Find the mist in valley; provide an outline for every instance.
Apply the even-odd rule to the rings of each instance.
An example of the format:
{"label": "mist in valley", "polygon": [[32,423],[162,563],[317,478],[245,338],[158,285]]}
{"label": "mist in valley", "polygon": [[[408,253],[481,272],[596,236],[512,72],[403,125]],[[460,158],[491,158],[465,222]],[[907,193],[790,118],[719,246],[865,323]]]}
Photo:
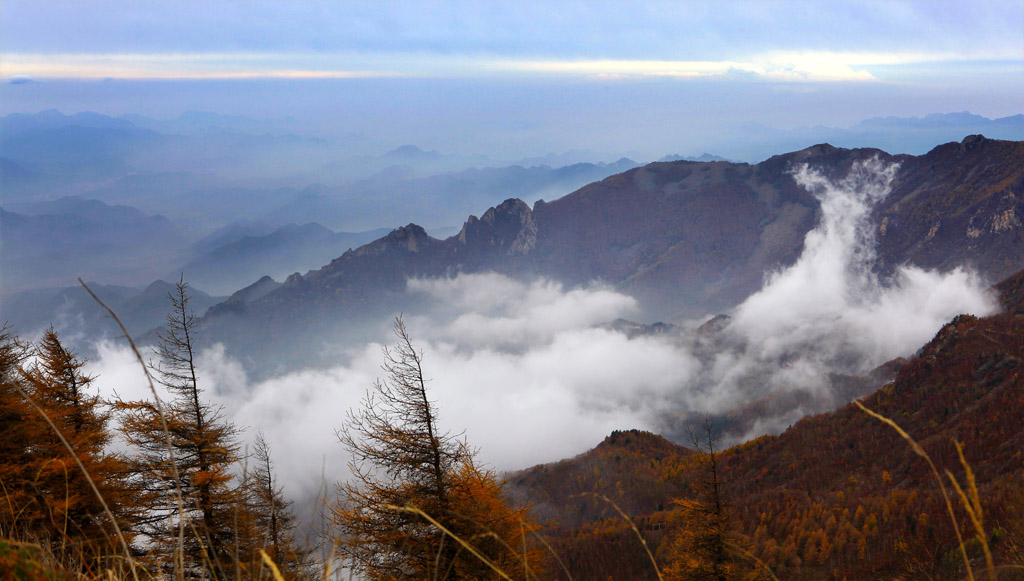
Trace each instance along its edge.
{"label": "mist in valley", "polygon": [[[580,454],[615,429],[642,428],[683,440],[684,425],[702,414],[724,417],[755,401],[796,394],[798,404],[750,416],[727,437],[735,442],[765,433],[777,433],[804,415],[845,403],[829,382],[833,374],[862,375],[893,358],[909,356],[958,313],[986,315],[998,309],[985,281],[965,268],[942,273],[904,266],[885,278],[875,272],[874,233],[868,218],[872,205],[885,198],[900,167],[873,159],[855,165],[848,176],[832,182],[811,166],[793,167],[792,178],[822,201],[820,223],[806,236],[803,253],[792,265],[766,276],[764,287],[711,326],[697,330],[709,317],[681,323],[667,332],[635,332],[614,321],[642,316],[635,299],[599,282],[574,288],[550,279],[518,280],[494,273],[462,274],[447,278],[409,279],[406,292],[416,309],[402,314],[417,348],[422,350],[430,395],[436,401],[441,429],[463,434],[485,463],[501,470],[513,470]],[[315,497],[323,483],[346,478],[348,460],[334,433],[376,378],[381,377],[382,347],[392,341],[389,316],[364,324],[365,341],[324,344],[336,353],[339,365],[295,370],[254,380],[241,362],[218,344],[199,353],[200,384],[250,440],[259,428],[274,448],[283,481],[294,495]],[[89,367],[102,391],[128,399],[149,397],[138,363],[121,342],[104,341]]]}
{"label": "mist in valley", "polygon": [[[90,3],[5,0],[0,28],[0,319],[25,340],[37,340],[50,325],[84,358],[95,389],[107,400],[150,400],[150,386],[120,327],[122,322],[150,364],[176,281],[188,282],[198,325],[196,361],[201,392],[239,429],[247,452],[261,432],[270,446],[279,480],[310,524],[319,498],[350,477],[349,457],[335,433],[378,378],[395,317],[401,317],[420,352],[439,429],[465,439],[483,466],[505,473],[580,455],[617,430],[644,429],[688,446],[687,429],[707,417],[725,446],[784,431],[806,415],[828,411],[885,386],[897,368],[958,314],[989,315],[1000,309],[990,285],[1020,268],[1020,199],[995,190],[984,173],[1007,159],[996,140],[1024,140],[1021,2],[836,3],[816,12],[801,2],[616,2],[204,2]],[[80,280],[121,318],[116,323],[80,284]],[[964,207],[944,206],[959,195]]]}

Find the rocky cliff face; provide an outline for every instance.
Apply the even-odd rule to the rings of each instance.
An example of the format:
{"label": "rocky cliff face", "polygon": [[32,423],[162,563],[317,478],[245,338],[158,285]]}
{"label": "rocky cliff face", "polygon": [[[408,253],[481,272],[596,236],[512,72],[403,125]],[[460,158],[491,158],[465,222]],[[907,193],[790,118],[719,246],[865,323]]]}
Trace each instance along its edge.
{"label": "rocky cliff face", "polygon": [[458,236],[458,245],[454,245],[453,252],[465,261],[483,261],[489,258],[520,257],[528,255],[536,247],[538,229],[531,208],[520,199],[508,199],[499,206],[488,209],[479,220],[474,216],[469,217]]}
{"label": "rocky cliff face", "polygon": [[960,142],[942,145],[923,156],[905,158],[893,187],[893,193],[876,208],[874,217],[878,226],[880,256],[890,265],[907,262],[933,268],[949,268],[962,264],[969,264],[995,281],[1021,269],[1024,253],[1024,143],[990,140],[976,134]]}

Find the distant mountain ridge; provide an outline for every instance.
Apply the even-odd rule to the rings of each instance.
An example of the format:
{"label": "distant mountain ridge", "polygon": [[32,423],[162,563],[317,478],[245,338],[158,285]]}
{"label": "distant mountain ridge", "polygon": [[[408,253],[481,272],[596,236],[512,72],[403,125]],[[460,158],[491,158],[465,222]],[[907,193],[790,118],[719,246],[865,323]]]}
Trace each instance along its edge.
{"label": "distant mountain ridge", "polygon": [[357,233],[335,232],[317,223],[313,222],[301,225],[290,224],[262,234],[259,229],[204,252],[177,269],[177,274],[183,274],[191,283],[215,293],[224,294],[248,285],[265,275],[282,279],[295,272],[308,270],[351,248],[360,246],[385,234],[388,230],[380,229]]}
{"label": "distant mountain ridge", "polygon": [[0,207],[0,261],[5,277],[3,293],[8,293],[35,287],[67,284],[68,273],[91,279],[100,279],[115,283],[124,283],[132,277],[143,277],[151,280],[162,273],[153,270],[162,260],[171,260],[182,243],[182,232],[162,215],[152,216],[132,207],[108,205],[96,200],[68,197],[52,201],[24,205],[24,212],[12,212]]}
{"label": "distant mountain ridge", "polygon": [[[0,306],[6,322],[26,336],[44,329],[46,324],[52,324],[60,328],[62,333],[69,336],[84,335],[98,341],[105,338],[120,338],[123,334],[108,313],[93,300],[80,285],[59,288],[37,289],[0,298]],[[165,324],[168,310],[168,292],[174,288],[172,284],[163,280],[157,280],[143,288],[88,282],[89,288],[102,300],[116,312],[134,338],[141,339],[148,332]],[[191,307],[199,313],[223,301],[226,297],[209,295],[200,288],[191,287]],[[81,345],[89,350],[95,348],[94,342]]]}

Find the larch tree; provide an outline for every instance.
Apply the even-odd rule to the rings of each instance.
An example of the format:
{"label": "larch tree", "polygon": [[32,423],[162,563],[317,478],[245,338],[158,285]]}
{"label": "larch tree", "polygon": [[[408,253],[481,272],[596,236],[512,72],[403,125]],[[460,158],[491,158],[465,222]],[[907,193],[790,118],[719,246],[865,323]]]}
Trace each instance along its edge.
{"label": "larch tree", "polygon": [[154,401],[118,402],[123,434],[139,453],[135,460],[137,473],[155,499],[154,512],[144,531],[154,541],[157,553],[164,558],[181,550],[174,559],[194,573],[203,571],[217,578],[227,577],[234,571],[238,549],[235,525],[244,506],[239,488],[234,485],[232,470],[239,458],[238,429],[223,417],[222,410],[202,398],[195,362],[195,317],[189,307],[188,285],[181,279],[169,295],[172,307],[166,319],[167,328],[159,333],[158,362],[150,365],[159,381],[171,393],[171,399],[162,405]]}
{"label": "larch tree", "polygon": [[[133,524],[139,520],[144,509],[143,494],[132,486],[127,458],[106,449],[112,437],[107,425],[111,414],[105,403],[89,389],[93,379],[82,372],[84,362],[62,344],[52,326],[45,332],[35,353],[35,364],[23,372],[25,394],[49,419],[38,433],[32,448],[33,478],[29,483],[35,493],[35,501],[24,516],[36,516],[35,529],[48,540],[51,547],[88,561],[123,554],[115,532],[114,519],[123,534],[130,533]],[[83,473],[83,469],[88,473],[92,486]]]}
{"label": "larch tree", "polygon": [[693,494],[687,498],[676,500],[681,523],[676,532],[676,538],[669,549],[669,563],[664,572],[665,578],[673,581],[694,580],[708,580],[723,581],[740,577],[741,571],[740,562],[736,554],[738,543],[724,489],[725,484],[719,452],[715,448],[714,429],[706,416],[699,431],[688,428],[690,439],[697,452],[692,458],[696,464]]}
{"label": "larch tree", "polygon": [[[252,549],[262,548],[276,565],[285,578],[301,578],[307,575],[309,567],[309,552],[300,547],[295,537],[296,523],[291,508],[292,502],[285,498],[282,487],[278,485],[270,453],[270,447],[262,433],[258,433],[243,485],[248,507],[246,511],[246,533],[251,536],[246,545]],[[251,571],[263,566],[258,550],[244,556]]]}
{"label": "larch tree", "polygon": [[0,498],[0,538],[28,539],[33,533],[29,518],[23,518],[25,508],[34,502],[34,491],[24,485],[33,480],[32,451],[35,442],[42,438],[44,424],[25,399],[23,393],[25,386],[21,365],[28,355],[29,347],[15,335],[7,325],[0,329]]}
{"label": "larch tree", "polygon": [[337,436],[353,456],[350,481],[338,485],[340,501],[333,509],[333,520],[338,532],[338,545],[354,570],[371,579],[474,579],[495,577],[495,568],[510,576],[535,579],[545,568],[544,553],[535,550],[529,536],[537,529],[524,510],[511,507],[493,474],[479,469],[473,463],[474,452],[455,435],[439,432],[435,405],[428,395],[422,367],[422,354],[414,348],[403,320],[398,316],[393,329],[398,343],[383,350],[385,379],[377,381],[366,393],[361,410],[349,412],[348,420]]}

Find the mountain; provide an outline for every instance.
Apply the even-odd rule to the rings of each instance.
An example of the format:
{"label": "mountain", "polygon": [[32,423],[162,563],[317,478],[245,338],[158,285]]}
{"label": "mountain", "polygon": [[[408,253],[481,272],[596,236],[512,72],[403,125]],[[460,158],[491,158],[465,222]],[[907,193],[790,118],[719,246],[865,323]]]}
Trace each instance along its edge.
{"label": "mountain", "polygon": [[[335,187],[312,188],[282,203],[269,206],[258,219],[279,224],[283,221],[300,223],[314,221],[333,227],[360,228],[370,224],[406,222],[413,219],[429,226],[440,226],[460,223],[471,210],[513,196],[531,201],[547,196],[561,196],[582,186],[636,166],[634,161],[623,159],[611,164],[580,163],[562,167],[532,166],[477,167],[428,175],[410,165],[391,165],[368,177]],[[414,161],[435,159],[439,154],[407,146],[384,155],[382,159]]]}
{"label": "mountain", "polygon": [[667,155],[657,161],[661,162],[684,161],[704,162],[725,161],[732,161],[725,158],[705,152],[699,156],[682,156],[677,154]]}
{"label": "mountain", "polygon": [[778,151],[803,147],[808,143],[828,143],[846,148],[875,147],[892,152],[918,155],[926,153],[936,144],[961,139],[964,135],[983,134],[993,139],[1020,141],[1024,139],[1024,114],[992,119],[966,112],[931,114],[920,117],[878,117],[864,120],[849,127],[802,127],[786,130],[757,125],[747,125],[741,129],[745,139],[740,143],[733,141],[726,143],[715,142],[713,137],[706,145],[726,153],[731,159],[762,160]]}
{"label": "mountain", "polygon": [[92,112],[82,112],[71,115],[66,115],[55,109],[49,109],[34,114],[14,113],[0,118],[0,132],[7,137],[15,137],[22,134],[36,131],[57,129],[74,126],[86,128],[127,130],[136,129],[135,125],[129,121],[115,118]]}
{"label": "mountain", "polygon": [[[1024,267],[1024,240],[1018,216],[1024,215],[1024,144],[972,136],[960,142],[940,146],[921,156],[894,156],[875,149],[847,150],[824,144],[769,159],[757,165],[687,161],[653,163],[606,178],[551,202],[539,201],[532,207],[514,198],[487,210],[480,218],[470,215],[459,235],[443,240],[431,239],[420,225],[409,224],[363,247],[347,252],[318,270],[289,278],[282,287],[220,321],[215,311],[203,322],[211,336],[229,343],[242,335],[239,353],[251,353],[263,339],[245,330],[248,321],[260,321],[261,332],[291,335],[305,352],[316,351],[295,334],[296,325],[308,336],[331,331],[340,317],[352,324],[373,314],[409,311],[415,303],[404,291],[407,278],[449,276],[455,273],[493,271],[519,277],[548,277],[573,286],[600,279],[637,298],[646,319],[671,320],[725,311],[760,288],[765,274],[793,262],[801,251],[804,237],[817,221],[819,200],[794,182],[791,172],[798,164],[807,164],[834,178],[845,176],[854,163],[872,158],[901,165],[888,197],[875,208],[871,218],[876,228],[883,271],[907,262],[943,267],[966,262],[992,281]],[[927,235],[939,223],[934,236]]]}
{"label": "mountain", "polygon": [[[59,329],[62,335],[89,337],[97,341],[103,338],[118,338],[123,335],[110,315],[78,284],[69,287],[37,289],[0,297],[0,309],[4,314],[4,320],[21,335],[28,337],[52,324]],[[115,311],[133,337],[141,338],[149,331],[165,324],[170,305],[168,294],[173,288],[172,284],[159,279],[143,288],[101,284],[94,282],[88,283],[90,289],[102,300]],[[212,296],[193,286],[190,290],[192,307],[198,314],[225,300],[224,296]],[[85,342],[79,346],[89,349],[96,347],[93,342]]]}
{"label": "mountain", "polygon": [[234,132],[257,135],[264,134],[280,134],[302,128],[303,123],[293,118],[269,119],[259,119],[238,115],[229,115],[198,111],[187,111],[173,119],[159,120],[135,114],[123,115],[119,118],[136,126],[164,133],[204,134]]}
{"label": "mountain", "polygon": [[[0,153],[41,177],[12,191],[22,199],[73,194],[82,195],[134,173],[159,174],[185,171],[200,174],[217,173],[221,178],[264,181],[310,170],[337,154],[337,143],[309,133],[295,133],[287,130],[304,131],[310,129],[290,121],[260,121],[239,117],[197,113],[186,114],[172,122],[160,122],[137,116],[119,118],[88,112],[65,115],[54,109],[33,114],[12,114],[0,118]],[[154,210],[166,214],[169,206]],[[135,194],[142,199],[144,191]]]}
{"label": "mountain", "polygon": [[537,466],[511,474],[506,486],[516,494],[534,504],[534,512],[543,519],[557,522],[559,527],[570,528],[615,515],[615,508],[609,503],[589,495],[605,495],[629,515],[642,515],[667,509],[666,501],[685,493],[683,482],[663,478],[665,472],[682,460],[692,455],[694,451],[650,432],[635,429],[614,431],[596,447],[573,458]]}
{"label": "mountain", "polygon": [[850,131],[874,131],[883,130],[894,131],[923,130],[949,128],[959,131],[967,127],[979,127],[984,129],[1013,128],[1020,130],[1024,127],[1024,115],[1015,115],[1001,118],[993,119],[963,111],[954,113],[938,114],[931,114],[920,117],[875,117],[860,122],[850,127]]}
{"label": "mountain", "polygon": [[76,278],[99,279],[118,284],[130,283],[139,278],[152,278],[162,274],[185,244],[179,229],[162,215],[152,216],[129,206],[111,206],[99,201],[73,197],[67,197],[51,201],[20,205],[21,212],[11,212],[0,208],[0,263],[5,274],[3,292],[7,293],[34,288],[71,284]]}
{"label": "mountain", "polygon": [[[737,543],[773,570],[777,578],[814,579],[826,577],[869,578],[897,575],[960,579],[964,573],[954,529],[929,464],[890,427],[850,404],[832,412],[806,417],[778,436],[765,436],[719,452],[721,487],[732,517]],[[1019,455],[1024,446],[1024,396],[1021,391],[1024,356],[1024,303],[1020,293],[1023,270],[997,286],[1007,311],[984,319],[962,314],[946,325],[896,372],[894,380],[862,400],[864,407],[893,420],[919,443],[940,471],[946,470],[965,488],[969,479],[958,456],[958,444],[976,482],[996,563],[1011,563],[1022,557],[1018,543],[1024,536],[1024,472]],[[592,492],[617,502],[633,518],[655,555],[664,555],[681,524],[675,498],[693,498],[692,483],[703,471],[694,453],[645,432],[616,432],[591,451],[570,460],[534,467],[508,476],[515,495],[537,503],[539,512],[560,518],[551,535],[553,545],[575,556],[568,565],[575,578],[621,577],[624,567],[634,567],[638,575],[653,579],[653,572],[632,530]],[[971,541],[968,548],[976,572],[984,567],[979,543]],[[968,540],[974,531],[960,510],[957,523]],[[613,546],[616,559],[607,558]]]}
{"label": "mountain", "polygon": [[13,114],[0,118],[0,149],[4,156],[34,171],[70,177],[79,180],[107,179],[132,171],[129,160],[136,151],[154,148],[161,140],[160,134],[137,127],[126,121],[88,112],[67,116],[55,110],[48,110],[33,115]]}
{"label": "mountain", "polygon": [[881,202],[875,213],[879,224],[880,256],[889,264],[908,262],[925,267],[946,269],[967,263],[996,281],[1019,269],[1024,248],[1024,207],[1021,203],[1024,184],[1024,142],[1001,142],[974,135],[966,138],[960,143],[950,143],[935,148],[918,163],[907,160],[902,166],[894,194]]}
{"label": "mountain", "polygon": [[[301,225],[291,224],[262,235],[244,235],[237,239],[207,251],[175,270],[193,284],[218,293],[227,293],[247,285],[265,275],[282,279],[291,273],[308,270],[327,261],[348,249],[360,246],[386,233],[386,229],[358,233],[334,232],[316,223]],[[226,237],[227,232],[222,232],[220,237]]]}

